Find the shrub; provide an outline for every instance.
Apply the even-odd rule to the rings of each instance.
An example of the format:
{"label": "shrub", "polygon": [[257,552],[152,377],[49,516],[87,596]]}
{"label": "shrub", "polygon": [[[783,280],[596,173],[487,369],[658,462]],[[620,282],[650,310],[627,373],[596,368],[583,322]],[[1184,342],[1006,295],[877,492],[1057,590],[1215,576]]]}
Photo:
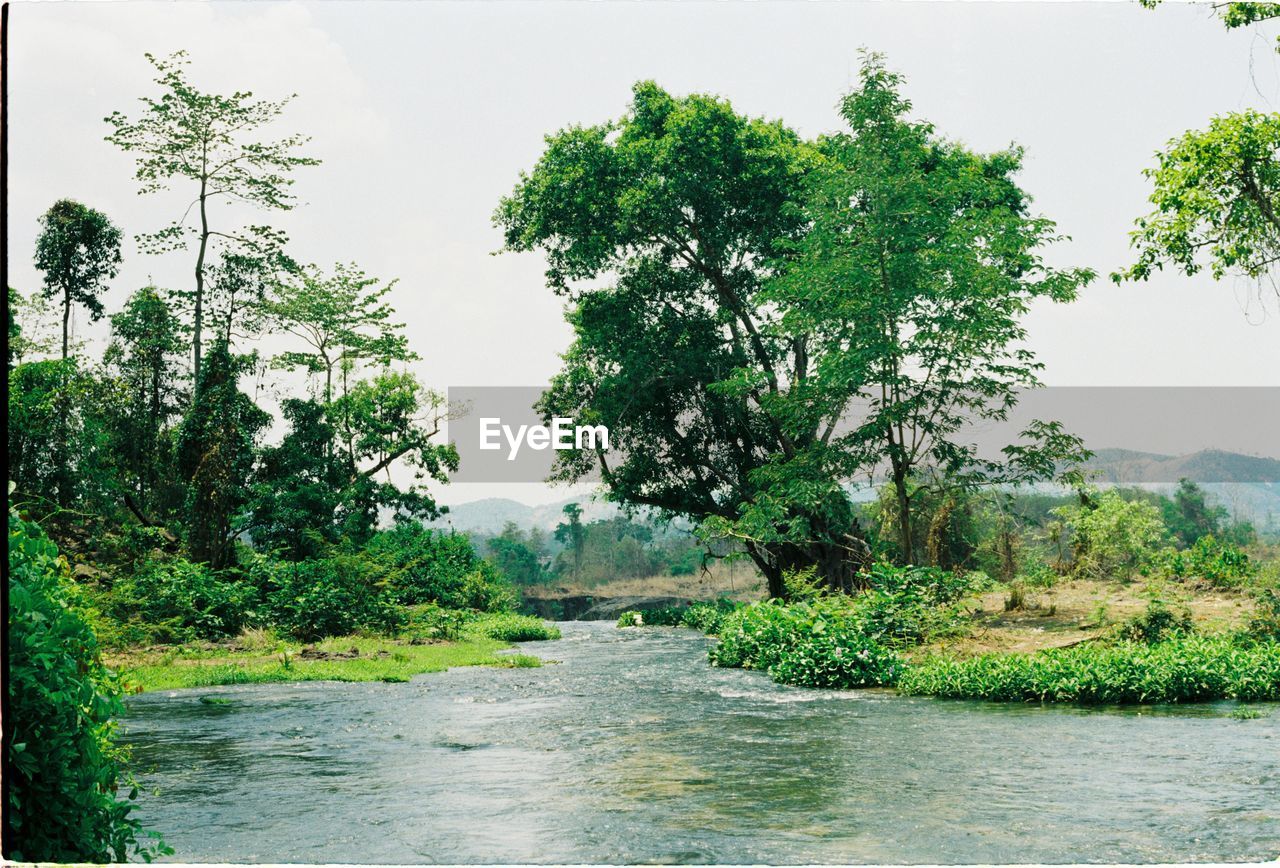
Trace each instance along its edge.
{"label": "shrub", "polygon": [[1053,510],[1070,525],[1074,533],[1074,570],[1079,574],[1091,577],[1129,579],[1135,575],[1148,571],[1170,539],[1159,511],[1155,504],[1142,500],[1126,500],[1116,491],[1105,491],[1095,495],[1093,508],[1071,505]]}
{"label": "shrub", "polygon": [[208,568],[180,558],[169,558],[141,562],[116,582],[104,598],[105,611],[122,625],[130,626],[146,634],[151,641],[182,642],[194,639],[215,639],[235,634],[255,620],[259,594],[251,582],[233,580]]}
{"label": "shrub", "polygon": [[401,524],[375,535],[366,548],[367,555],[379,564],[398,603],[410,605],[434,602],[446,608],[486,611],[509,611],[515,608],[516,594],[504,577],[494,566],[477,555],[468,537],[462,534],[434,531],[417,524]]}
{"label": "shrub", "polygon": [[[131,851],[147,858],[154,852],[172,852],[161,843],[152,848],[140,846],[140,823],[132,814],[137,793],[125,767],[126,751],[115,744],[115,716],[123,711],[120,682],[101,662],[95,636],[85,621],[68,605],[66,561],[38,526],[9,512],[8,689],[4,775],[8,785],[4,814],[11,848],[6,857],[21,861],[82,862],[126,861]],[[122,788],[129,799],[116,798]]]}
{"label": "shrub", "polygon": [[1141,643],[1089,644],[1028,654],[990,654],[963,660],[936,656],[905,669],[899,679],[897,688],[909,694],[1008,701],[1071,702],[1085,704],[1184,702],[1232,699],[1255,701],[1280,699],[1280,643],[1273,641],[1250,641],[1228,636],[1180,636],[1150,645]]}
{"label": "shrub", "polygon": [[1258,568],[1245,553],[1229,542],[1219,540],[1210,534],[1198,538],[1186,551],[1168,551],[1162,564],[1163,572],[1169,576],[1180,580],[1199,579],[1215,587],[1228,588],[1239,588],[1257,574]]}
{"label": "shrub", "polygon": [[341,555],[333,557],[279,565],[274,578],[275,586],[269,594],[269,605],[274,622],[300,640],[313,641],[327,636],[344,635],[360,629],[382,632],[393,630],[405,620],[405,611],[395,604],[380,573],[364,557]]}
{"label": "shrub", "polygon": [[552,640],[561,638],[561,633],[558,628],[535,617],[509,613],[481,615],[467,626],[466,632],[501,641],[513,642]]}
{"label": "shrub", "polygon": [[846,599],[824,598],[811,601],[788,604],[772,601],[742,607],[725,616],[720,627],[720,642],[709,654],[712,665],[762,670],[779,682],[814,687],[847,688],[891,683],[901,665],[895,653],[866,632]]}
{"label": "shrub", "polygon": [[1176,610],[1171,609],[1160,599],[1152,599],[1144,612],[1130,619],[1120,626],[1120,635],[1127,641],[1151,644],[1193,632],[1194,628],[1190,612],[1183,608]]}

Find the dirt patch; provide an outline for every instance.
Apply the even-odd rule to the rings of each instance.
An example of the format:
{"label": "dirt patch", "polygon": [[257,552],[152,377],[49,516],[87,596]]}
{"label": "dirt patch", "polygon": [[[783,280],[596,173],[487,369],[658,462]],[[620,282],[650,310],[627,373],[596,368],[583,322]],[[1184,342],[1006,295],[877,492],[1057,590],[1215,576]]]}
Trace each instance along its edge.
{"label": "dirt patch", "polygon": [[[360,656],[359,650],[354,646],[345,651],[328,651],[319,649],[314,646],[305,646],[297,653],[298,659],[320,661],[354,659]],[[384,657],[387,652],[381,652]]]}
{"label": "dirt patch", "polygon": [[[1141,613],[1150,604],[1144,583],[1127,584],[1086,580],[1062,581],[1050,588],[1030,588],[1025,590],[1023,606],[1016,609],[1005,609],[1011,593],[1006,589],[991,591],[976,599],[972,613],[973,629],[969,636],[941,641],[921,649],[921,653],[943,652],[966,656],[994,652],[1028,653],[1046,649],[1072,646],[1100,637],[1111,627]],[[1163,597],[1169,605],[1187,607],[1198,629],[1209,633],[1241,627],[1249,620],[1253,607],[1247,596],[1219,591],[1191,590],[1178,586],[1168,586]]]}

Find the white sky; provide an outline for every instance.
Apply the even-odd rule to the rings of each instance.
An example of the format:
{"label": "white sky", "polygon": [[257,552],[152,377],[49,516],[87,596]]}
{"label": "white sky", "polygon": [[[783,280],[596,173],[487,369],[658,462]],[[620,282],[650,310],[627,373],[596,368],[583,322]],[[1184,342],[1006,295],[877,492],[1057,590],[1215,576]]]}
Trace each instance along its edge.
{"label": "white sky", "polygon": [[[355,261],[373,275],[401,278],[392,300],[406,322],[422,379],[434,386],[542,384],[555,372],[569,338],[558,299],[543,286],[541,258],[532,254],[492,256],[501,241],[489,218],[498,201],[541,153],[543,135],[570,123],[595,123],[623,113],[633,81],[651,77],[673,92],[713,92],[730,99],[741,112],[782,119],[807,137],[838,128],[834,104],[855,80],[860,46],[880,50],[906,77],[916,112],[949,136],[986,151],[1017,142],[1029,151],[1023,184],[1073,241],[1052,254],[1054,263],[1089,265],[1104,274],[1128,263],[1127,234],[1134,217],[1146,211],[1144,169],[1164,141],[1222,111],[1280,104],[1280,69],[1274,49],[1277,27],[1227,33],[1206,6],[1168,5],[1146,12],[1133,3],[552,3],[347,2],[301,3],[17,3],[10,8],[10,284],[27,294],[39,284],[31,262],[37,217],[58,197],[71,197],[104,211],[129,234],[159,228],[186,205],[181,195],[139,197],[132,179],[132,159],[104,141],[110,111],[136,112],[136,96],[156,92],[143,53],[190,52],[192,80],[213,90],[249,89],[266,98],[300,94],[278,129],[314,136],[308,151],[325,164],[296,173],[301,208],[269,220],[290,232],[294,256],[306,262]],[[1051,385],[1280,385],[1280,316],[1245,310],[1241,287],[1164,274],[1146,285],[1116,286],[1101,278],[1074,305],[1039,307],[1029,319],[1031,340]],[[111,311],[149,278],[172,287],[190,283],[190,256],[143,256],[128,243],[124,268],[106,301]],[[563,498],[563,488],[470,485],[439,492],[446,503],[504,495],[532,502]],[[101,325],[81,330],[91,338],[106,332]]]}

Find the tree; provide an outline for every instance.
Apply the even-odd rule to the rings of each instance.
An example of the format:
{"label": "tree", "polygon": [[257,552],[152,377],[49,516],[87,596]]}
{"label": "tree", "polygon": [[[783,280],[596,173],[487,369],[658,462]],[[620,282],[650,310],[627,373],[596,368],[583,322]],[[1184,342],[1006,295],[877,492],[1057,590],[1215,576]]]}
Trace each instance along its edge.
{"label": "tree", "polygon": [[275,283],[262,310],[279,327],[302,341],[307,349],[286,352],[276,357],[275,364],[286,369],[300,369],[323,378],[323,402],[327,404],[334,400],[334,373],[341,374],[345,393],[350,375],[365,361],[385,365],[417,359],[402,334],[404,325],[391,320],[395,312],[385,300],[397,281],[384,283],[367,275],[355,265],[338,263],[330,274],[325,274],[318,266],[309,265]]}
{"label": "tree", "polygon": [[[1023,161],[1018,148],[983,156],[940,138],[929,123],[909,120],[910,103],[900,96],[902,77],[885,69],[881,58],[870,54],[863,64],[860,87],[844,98],[840,112],[850,129],[820,142],[825,160],[812,176],[806,214],[809,231],[798,245],[795,261],[769,285],[762,299],[783,311],[778,330],[803,343],[814,364],[806,374],[797,414],[852,398],[859,418],[851,431],[829,438],[825,452],[833,474],[847,478],[886,459],[897,503],[900,555],[908,564],[920,560],[912,529],[912,500],[924,487],[956,488],[1033,480],[1052,469],[1053,461],[1082,458],[1080,442],[1053,424],[1038,423],[1023,433],[1032,443],[1006,450],[1007,463],[981,459],[963,437],[966,424],[1005,420],[1022,390],[1040,386],[1033,354],[1020,346],[1027,335],[1020,321],[1034,300],[1070,301],[1095,275],[1088,269],[1052,269],[1043,264],[1042,249],[1061,238],[1050,220],[1029,213],[1030,198],[1013,180]],[[924,468],[928,468],[933,486],[908,484]]]}
{"label": "tree", "polygon": [[[730,522],[766,488],[759,476],[773,454],[797,457],[804,434],[786,430],[774,410],[805,351],[768,332],[769,313],[758,297],[787,239],[802,232],[802,217],[789,207],[800,199],[802,179],[815,154],[781,123],[741,117],[726,101],[705,95],[676,98],[649,81],[635,85],[630,112],[618,122],[566,129],[548,137],[546,152],[494,214],[510,251],[541,250],[547,255],[549,287],[568,299],[575,340],[542,405],[544,416],[568,415],[585,424],[606,424],[618,443],[644,444],[616,462],[603,454],[562,452],[559,477],[577,479],[597,461],[611,498],[704,522],[714,518]],[[815,547],[843,554],[847,536],[856,533],[846,496],[819,481],[810,487],[810,503],[781,518],[774,538],[751,540],[747,549],[778,595],[784,568],[819,559]]]}
{"label": "tree", "polygon": [[78,304],[87,308],[91,321],[99,320],[105,311],[99,297],[106,287],[106,282],[116,276],[122,259],[120,251],[121,232],[104,214],[74,201],[65,199],[57,201],[40,219],[41,230],[36,243],[35,267],[45,275],[42,293],[46,298],[60,298],[63,312],[62,323],[62,358],[67,360],[69,353],[70,318],[73,305]]}
{"label": "tree", "polygon": [[[1206,130],[1192,130],[1170,141],[1164,151],[1156,153],[1157,165],[1143,172],[1154,183],[1150,201],[1156,210],[1137,220],[1130,242],[1139,256],[1131,267],[1112,273],[1113,281],[1146,280],[1167,263],[1191,276],[1207,265],[1215,281],[1234,273],[1261,286],[1268,281],[1279,295],[1274,268],[1280,256],[1280,113],[1248,109],[1214,117]],[[1225,2],[1212,4],[1227,30],[1280,18],[1280,2]],[[1162,0],[1141,0],[1143,6],[1154,9]]]}
{"label": "tree", "polygon": [[1229,516],[1227,510],[1219,504],[1210,505],[1202,488],[1187,478],[1179,479],[1178,486],[1171,499],[1162,499],[1164,524],[1183,546],[1191,546],[1203,536],[1219,536]]}
{"label": "tree", "polygon": [[565,504],[562,511],[568,520],[557,525],[554,532],[554,538],[572,552],[575,582],[579,581],[586,538],[585,528],[581,520],[582,510],[580,505],[576,503]]}
{"label": "tree", "polygon": [[542,583],[546,577],[537,552],[526,536],[514,522],[507,522],[499,535],[490,539],[487,544],[492,562],[511,581],[517,585],[530,585]]}
{"label": "tree", "polygon": [[233,563],[233,541],[243,530],[236,522],[249,499],[249,482],[255,459],[255,445],[258,434],[270,424],[270,416],[238,389],[238,378],[251,359],[232,356],[224,342],[217,342],[211,351],[194,396],[193,403],[178,432],[176,445],[179,470],[189,485],[186,506],[187,518],[187,544],[192,560],[218,570]]}
{"label": "tree", "polygon": [[[206,266],[214,241],[233,253],[268,258],[278,252],[286,240],[283,233],[264,225],[214,229],[210,205],[216,201],[247,204],[261,209],[287,211],[295,207],[290,173],[298,167],[316,165],[320,161],[295,152],[310,139],[298,134],[267,142],[251,138],[256,131],[278,119],[293,96],[278,101],[256,100],[251,92],[239,90],[227,96],[200,91],[187,80],[185,52],[178,52],[164,60],[147,53],[163,92],[159,98],[143,97],[144,111],[133,121],[117,110],[104,120],[113,128],[106,140],[137,156],[136,178],[143,194],[166,190],[178,178],[188,183],[196,195],[179,218],[162,230],[138,238],[152,253],[185,248],[193,237],[197,243],[194,271],[192,351],[194,379],[199,389],[201,373]],[[187,225],[194,208],[197,224]]]}
{"label": "tree", "polygon": [[[840,164],[840,141],[807,145],[780,123],[742,118],[724,101],[704,96],[674,98],[650,82],[636,85],[630,113],[617,123],[565,130],[549,137],[545,155],[496,211],[509,250],[541,249],[548,257],[548,283],[569,299],[574,342],[541,405],[542,412],[607,426],[626,455],[562,452],[558,474],[573,480],[597,462],[612,499],[697,521],[705,538],[736,538],[765,576],[773,596],[785,595],[784,573],[813,566],[829,589],[848,589],[866,582],[861,572],[870,554],[843,481],[865,468],[874,450],[868,430],[885,435],[890,414],[908,406],[922,413],[941,387],[884,410],[857,437],[833,438],[855,395],[871,386],[876,372],[907,371],[908,358],[893,340],[926,314],[930,297],[975,320],[983,303],[1002,307],[973,342],[993,360],[1014,332],[1007,320],[1016,317],[1039,264],[1028,248],[1049,230],[1039,222],[1020,223],[1018,189],[1002,180],[1017,167],[1012,156],[980,158],[930,142],[926,130],[898,119],[900,103],[876,61],[864,68],[864,93],[852,105],[869,117],[874,110],[892,129],[858,146],[856,133],[842,141],[867,152],[901,143],[910,149],[896,159],[887,152],[866,170]],[[884,291],[874,270],[860,276],[868,251],[848,245],[823,253],[836,227],[812,242],[805,241],[818,214],[805,211],[806,199],[827,182],[856,186],[859,172],[875,172],[882,192],[902,183],[926,214],[894,223],[891,214],[879,215],[878,237],[896,229],[907,232],[891,290],[905,319],[896,333],[880,320],[855,317],[888,314],[870,298]],[[974,349],[957,332],[919,338],[917,356]],[[963,354],[955,363],[947,400],[959,402],[978,360],[965,371]],[[1027,286],[999,276],[1001,256],[1012,273],[1020,242]],[[844,267],[844,304],[828,304],[823,292]],[[1005,247],[965,259],[958,245],[990,241]],[[949,263],[933,264],[930,241],[948,244]],[[1064,295],[1073,276],[1043,279]],[[1038,453],[1025,446],[1028,467]],[[980,278],[969,299],[964,286]],[[929,160],[943,163],[931,177]]]}
{"label": "tree", "polygon": [[163,436],[171,420],[180,413],[186,398],[184,387],[185,375],[180,362],[185,349],[184,329],[163,292],[152,285],[134,292],[121,311],[111,316],[112,338],[103,359],[116,373],[123,387],[126,399],[119,407],[114,419],[115,451],[126,477],[125,494],[127,507],[145,524],[150,524],[155,513],[157,489],[161,488],[165,476],[166,454],[171,451]]}
{"label": "tree", "polygon": [[1154,187],[1150,200],[1156,210],[1137,221],[1130,243],[1139,253],[1134,265],[1113,275],[1113,280],[1145,280],[1167,263],[1192,276],[1207,265],[1215,280],[1234,272],[1258,282],[1273,279],[1275,263],[1280,262],[1280,113],[1249,110],[1214,117],[1205,131],[1190,131],[1171,141],[1166,151],[1157,154],[1157,167],[1143,171]]}

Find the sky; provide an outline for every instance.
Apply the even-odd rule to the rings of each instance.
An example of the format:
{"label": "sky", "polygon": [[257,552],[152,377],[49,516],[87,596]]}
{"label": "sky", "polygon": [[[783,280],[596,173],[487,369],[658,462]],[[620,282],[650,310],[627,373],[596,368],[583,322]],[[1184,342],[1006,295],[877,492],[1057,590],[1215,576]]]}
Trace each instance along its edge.
{"label": "sky", "polygon": [[[189,52],[191,80],[210,91],[250,90],[267,99],[297,94],[277,129],[313,137],[305,152],[324,163],[295,173],[299,208],[270,220],[289,232],[294,258],[318,263],[355,262],[372,275],[400,280],[390,298],[405,321],[419,376],[433,387],[539,385],[555,374],[570,338],[560,299],[546,289],[539,254],[502,254],[492,210],[541,153],[544,135],[567,125],[598,123],[624,113],[634,81],[651,78],[675,93],[716,93],[747,114],[783,120],[806,137],[839,129],[836,101],[854,84],[862,47],[880,51],[905,76],[914,111],[948,137],[984,151],[1021,144],[1028,153],[1021,183],[1070,239],[1049,253],[1052,264],[1090,266],[1104,275],[1130,262],[1127,234],[1150,192],[1142,172],[1165,141],[1219,113],[1249,106],[1274,110],[1280,99],[1275,26],[1227,33],[1205,5],[1166,4],[1150,12],[1133,3],[931,2],[894,3],[354,2],[19,2],[10,7],[10,97],[9,280],[24,294],[40,284],[31,262],[38,217],[57,198],[72,197],[105,212],[129,234],[159,229],[186,206],[181,192],[138,196],[131,158],[103,140],[112,110],[137,113],[137,97],[158,92],[143,53]],[[1101,278],[1072,305],[1039,305],[1026,320],[1048,385],[1280,386],[1280,311],[1260,309],[1245,286],[1165,273],[1145,284],[1115,285]],[[177,288],[190,283],[190,255],[145,256],[129,241],[122,270],[105,301],[110,311],[146,282]],[[563,498],[571,489],[476,483],[438,490],[444,503],[501,495],[535,503]],[[106,324],[76,323],[81,336],[101,342]]]}

